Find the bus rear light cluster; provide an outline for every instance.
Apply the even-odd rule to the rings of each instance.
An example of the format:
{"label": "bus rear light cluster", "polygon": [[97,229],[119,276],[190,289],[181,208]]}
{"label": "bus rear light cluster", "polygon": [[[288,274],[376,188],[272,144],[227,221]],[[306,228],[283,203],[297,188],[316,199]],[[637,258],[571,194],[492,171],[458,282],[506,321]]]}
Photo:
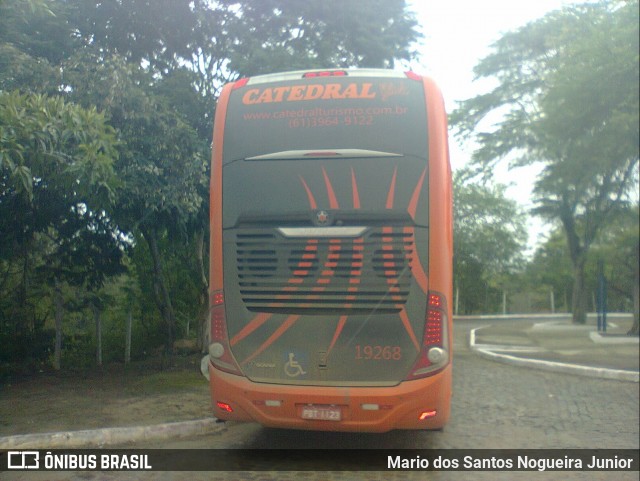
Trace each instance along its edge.
{"label": "bus rear light cluster", "polygon": [[443,299],[439,294],[429,293],[428,296],[427,322],[425,328],[425,345],[442,345],[443,325],[443,320],[445,316],[443,309]]}
{"label": "bus rear light cluster", "polygon": [[212,363],[215,367],[223,371],[234,374],[241,374],[240,369],[232,355],[230,349],[226,324],[226,319],[224,301],[224,296],[222,290],[211,293],[210,302],[211,340],[209,347],[209,356]]}
{"label": "bus rear light cluster", "polygon": [[446,343],[447,328],[446,299],[441,294],[430,291],[427,295],[427,309],[422,347],[420,354],[407,379],[407,380],[416,379],[428,376],[434,373],[446,365],[449,359]]}

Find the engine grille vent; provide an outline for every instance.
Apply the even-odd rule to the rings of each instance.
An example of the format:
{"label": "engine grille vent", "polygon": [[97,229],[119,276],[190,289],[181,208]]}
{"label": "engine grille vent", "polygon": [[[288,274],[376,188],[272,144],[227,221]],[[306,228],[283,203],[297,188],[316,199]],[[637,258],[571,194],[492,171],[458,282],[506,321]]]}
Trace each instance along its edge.
{"label": "engine grille vent", "polygon": [[398,312],[407,301],[411,280],[411,264],[414,253],[414,235],[412,230],[401,227],[377,227],[356,238],[288,238],[271,229],[240,229],[236,236],[236,262],[241,296],[246,307],[253,311],[295,314],[299,313],[372,312]]}

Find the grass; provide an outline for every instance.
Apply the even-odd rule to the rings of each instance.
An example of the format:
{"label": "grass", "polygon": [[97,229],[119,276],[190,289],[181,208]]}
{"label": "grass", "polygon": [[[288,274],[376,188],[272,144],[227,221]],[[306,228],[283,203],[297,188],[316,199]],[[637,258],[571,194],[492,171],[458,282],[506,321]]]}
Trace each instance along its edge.
{"label": "grass", "polygon": [[155,393],[160,394],[174,392],[180,390],[188,390],[202,388],[206,386],[207,382],[201,373],[188,371],[166,371],[162,372],[158,372],[146,375],[136,379],[129,388],[149,394]]}

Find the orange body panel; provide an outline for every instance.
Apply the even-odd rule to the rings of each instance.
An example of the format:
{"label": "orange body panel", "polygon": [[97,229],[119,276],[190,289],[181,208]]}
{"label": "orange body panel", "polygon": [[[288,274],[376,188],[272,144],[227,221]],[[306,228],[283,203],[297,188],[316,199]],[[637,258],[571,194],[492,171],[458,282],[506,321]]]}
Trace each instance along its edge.
{"label": "orange body panel", "polygon": [[224,129],[229,98],[232,88],[232,83],[224,87],[218,100],[215,117],[215,125],[223,127],[214,128],[213,137],[210,194],[210,293],[222,290],[223,286],[222,253],[222,164]]}
{"label": "orange body panel", "polygon": [[[335,387],[278,385],[252,382],[246,378],[219,371],[209,365],[211,379],[216,379],[210,385],[212,398],[214,402],[214,415],[219,419],[238,421],[255,421],[265,426],[281,428],[324,431],[367,432],[387,432],[394,429],[440,429],[447,423],[450,414],[451,368],[450,363],[443,371],[434,376],[414,381],[407,381],[391,387]],[[343,420],[337,421],[304,420],[300,417],[298,408],[308,404],[341,406]],[[421,421],[417,420],[421,412],[436,410],[438,415]],[[215,405],[217,401],[229,403],[233,410],[232,414],[220,409]],[[382,408],[378,410],[364,410],[362,404],[376,403]],[[265,400],[276,400],[281,402],[280,407],[264,406]]]}
{"label": "orange body panel", "polygon": [[447,118],[442,95],[439,89],[430,78],[423,79],[427,103],[429,142],[429,223],[430,227],[429,242],[429,289],[444,294],[447,301],[447,312],[449,339],[449,352],[452,353],[453,344],[452,337],[453,272],[452,268],[453,252],[453,199],[448,144]]}

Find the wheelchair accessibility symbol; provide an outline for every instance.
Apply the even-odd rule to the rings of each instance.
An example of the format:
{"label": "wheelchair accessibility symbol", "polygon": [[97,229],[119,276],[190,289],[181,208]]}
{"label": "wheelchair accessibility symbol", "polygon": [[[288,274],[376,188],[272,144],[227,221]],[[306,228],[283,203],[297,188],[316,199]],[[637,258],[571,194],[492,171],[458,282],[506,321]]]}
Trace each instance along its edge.
{"label": "wheelchair accessibility symbol", "polygon": [[295,378],[301,375],[305,375],[307,373],[303,369],[299,362],[295,358],[295,354],[290,352],[288,355],[288,361],[285,363],[284,368],[285,374],[289,377]]}

